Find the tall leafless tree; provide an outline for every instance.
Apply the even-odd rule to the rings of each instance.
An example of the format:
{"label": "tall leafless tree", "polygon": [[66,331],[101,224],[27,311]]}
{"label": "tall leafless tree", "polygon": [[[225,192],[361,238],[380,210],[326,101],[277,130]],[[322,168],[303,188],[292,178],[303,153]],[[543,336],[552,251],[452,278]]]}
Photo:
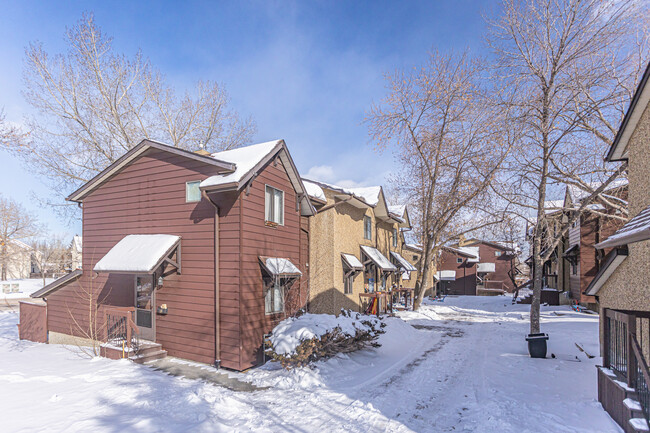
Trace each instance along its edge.
{"label": "tall leafless tree", "polygon": [[23,243],[39,233],[39,226],[35,217],[18,203],[11,199],[5,198],[0,196],[0,279],[6,281],[10,264],[17,254],[21,254],[23,249],[17,246],[19,243]]}
{"label": "tall leafless tree", "polygon": [[203,144],[207,150],[222,150],[247,144],[256,129],[251,119],[242,119],[229,105],[229,98],[223,87],[215,82],[200,81],[192,91],[179,95],[140,52],[129,58],[115,52],[111,38],[105,35],[97,25],[92,15],[85,15],[76,25],[66,30],[67,53],[50,55],[40,43],[31,43],[26,50],[24,76],[24,96],[36,114],[26,119],[25,128],[29,134],[22,140],[2,142],[5,147],[23,160],[29,169],[45,177],[53,192],[50,204],[61,203],[60,198],[91,178],[145,138],[154,139],[182,148],[197,149]]}
{"label": "tall leafless tree", "polygon": [[[495,73],[502,87],[511,86],[517,89],[516,97],[503,104],[518,113],[518,118],[525,133],[508,160],[504,171],[501,196],[517,206],[522,215],[532,217],[535,234],[532,247],[534,281],[530,333],[540,332],[539,311],[542,284],[542,266],[548,259],[571,223],[581,214],[594,199],[609,200],[602,193],[615,179],[625,175],[626,166],[609,167],[603,162],[604,151],[612,141],[639,75],[640,66],[647,58],[645,35],[637,24],[642,11],[635,0],[610,2],[595,0],[504,0],[502,17],[490,22],[488,42],[496,57]],[[566,210],[569,216],[561,230],[556,231],[554,236],[541,236],[549,232],[545,205],[548,195],[566,184],[572,184],[584,190],[586,195],[579,207]]]}
{"label": "tall leafless tree", "polygon": [[63,272],[68,259],[68,249],[61,237],[55,236],[36,240],[30,243],[33,250],[33,260],[38,267],[44,287],[46,284],[46,277],[48,274],[52,275]]}
{"label": "tall leafless tree", "polygon": [[507,110],[496,111],[491,105],[487,86],[482,79],[483,64],[466,53],[460,55],[432,52],[424,66],[408,72],[398,72],[387,77],[389,93],[380,104],[372,107],[367,120],[372,141],[380,150],[390,147],[395,151],[399,170],[393,179],[403,197],[408,197],[414,216],[417,237],[423,248],[423,256],[416,286],[414,307],[418,309],[432,271],[432,264],[441,246],[463,234],[500,221],[500,213],[493,208],[486,192],[514,141],[515,135],[504,132],[503,124],[508,115]]}

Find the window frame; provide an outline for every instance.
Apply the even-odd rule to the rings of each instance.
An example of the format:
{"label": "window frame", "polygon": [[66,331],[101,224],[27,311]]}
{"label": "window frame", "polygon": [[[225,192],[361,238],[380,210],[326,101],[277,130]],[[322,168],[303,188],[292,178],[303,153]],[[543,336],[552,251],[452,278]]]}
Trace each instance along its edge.
{"label": "window frame", "polygon": [[[200,202],[202,198],[201,196],[201,192],[199,187],[201,182],[200,180],[195,180],[191,181],[186,181],[185,184],[186,188],[185,189],[186,196],[185,201],[187,203],[196,203]],[[197,185],[198,195],[198,200],[190,200],[189,197],[189,190],[190,184],[195,184]]]}
{"label": "window frame", "polygon": [[457,257],[456,262],[457,264],[461,264],[463,263],[463,259],[461,257]]}
{"label": "window frame", "polygon": [[393,247],[396,248],[398,247],[398,230],[395,228],[393,228]]}
{"label": "window frame", "polygon": [[[285,192],[282,190],[271,185],[265,184],[264,195],[265,200],[264,217],[265,223],[270,223],[279,226],[284,226],[285,214]],[[274,221],[268,219],[269,213],[269,206],[267,194],[267,190],[271,189],[272,193],[271,205],[274,207],[275,206],[275,193],[280,191],[281,195],[281,209],[280,222]],[[273,207],[273,212],[271,216],[275,213],[275,209]]]}
{"label": "window frame", "polygon": [[501,253],[503,252],[499,250],[495,250],[495,257],[501,257],[503,253]]}
{"label": "window frame", "polygon": [[367,240],[372,240],[372,220],[370,216],[364,215],[363,221],[364,227],[363,226],[364,232],[364,239]]}
{"label": "window frame", "polygon": [[356,274],[355,272],[350,272],[347,274],[344,273],[344,294],[347,295],[353,294],[353,285]]}
{"label": "window frame", "polygon": [[[278,277],[274,277],[270,279],[270,284],[267,284],[264,295],[265,316],[272,315],[281,314],[285,312],[285,291],[287,283],[282,281],[283,279]],[[281,297],[280,302],[281,305],[279,310],[274,310],[275,302],[275,296],[276,284],[279,291]],[[271,308],[271,312],[267,308],[268,304],[266,297],[270,294],[271,296],[270,302]]]}

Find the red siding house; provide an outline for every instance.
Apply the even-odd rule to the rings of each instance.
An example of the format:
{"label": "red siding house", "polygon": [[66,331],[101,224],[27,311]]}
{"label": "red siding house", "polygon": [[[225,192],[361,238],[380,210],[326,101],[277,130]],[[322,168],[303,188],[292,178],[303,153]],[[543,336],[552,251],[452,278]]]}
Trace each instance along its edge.
{"label": "red siding house", "polygon": [[462,242],[458,245],[443,247],[440,255],[438,270],[436,277],[439,293],[455,295],[469,295],[486,294],[492,292],[510,292],[514,290],[514,284],[510,276],[515,270],[516,249],[503,243],[473,239]]}
{"label": "red siding house", "polygon": [[[83,209],[83,270],[73,277],[56,281],[34,295],[47,301],[47,328],[50,342],[65,341],[69,336],[87,337],[93,326],[99,339],[124,338],[124,329],[173,356],[242,371],[261,362],[264,335],[279,321],[305,305],[307,300],[308,218],[315,212],[305,194],[304,186],[283,140],[274,141],[212,154],[204,151],[190,152],[145,139],[109,167],[69,196],[68,200],[78,203]],[[95,314],[88,319],[89,305]]]}

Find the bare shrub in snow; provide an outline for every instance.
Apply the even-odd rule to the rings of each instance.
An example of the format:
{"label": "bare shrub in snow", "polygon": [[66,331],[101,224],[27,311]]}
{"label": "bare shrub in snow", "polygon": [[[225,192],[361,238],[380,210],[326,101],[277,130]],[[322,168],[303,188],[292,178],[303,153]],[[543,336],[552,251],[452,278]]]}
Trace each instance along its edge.
{"label": "bare shrub in snow", "polygon": [[330,358],[340,353],[350,353],[369,346],[374,347],[380,347],[376,340],[384,331],[385,323],[375,317],[365,315],[347,310],[343,310],[339,317],[323,314],[307,314],[286,319],[276,326],[267,340],[267,354],[272,360],[280,362],[283,367],[287,369],[305,366],[316,361]]}

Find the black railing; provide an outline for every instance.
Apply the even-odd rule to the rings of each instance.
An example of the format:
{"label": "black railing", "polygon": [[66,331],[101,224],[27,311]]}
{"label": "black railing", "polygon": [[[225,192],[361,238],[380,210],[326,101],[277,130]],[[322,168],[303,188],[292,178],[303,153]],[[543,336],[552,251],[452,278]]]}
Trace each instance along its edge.
{"label": "black railing", "polygon": [[612,317],[606,317],[605,324],[608,337],[607,354],[608,367],[623,378],[627,378],[628,368],[628,334],[627,323]]}
{"label": "black railing", "polygon": [[650,420],[650,391],[647,386],[650,382],[650,376],[646,362],[635,336],[631,336],[632,356],[635,366],[634,387],[637,393],[637,397],[642,409],[646,421]]}
{"label": "black railing", "polygon": [[132,318],[134,308],[107,307],[105,310],[105,318],[106,340],[111,345],[133,351],[133,354],[137,354],[140,346],[139,337],[139,330]]}

